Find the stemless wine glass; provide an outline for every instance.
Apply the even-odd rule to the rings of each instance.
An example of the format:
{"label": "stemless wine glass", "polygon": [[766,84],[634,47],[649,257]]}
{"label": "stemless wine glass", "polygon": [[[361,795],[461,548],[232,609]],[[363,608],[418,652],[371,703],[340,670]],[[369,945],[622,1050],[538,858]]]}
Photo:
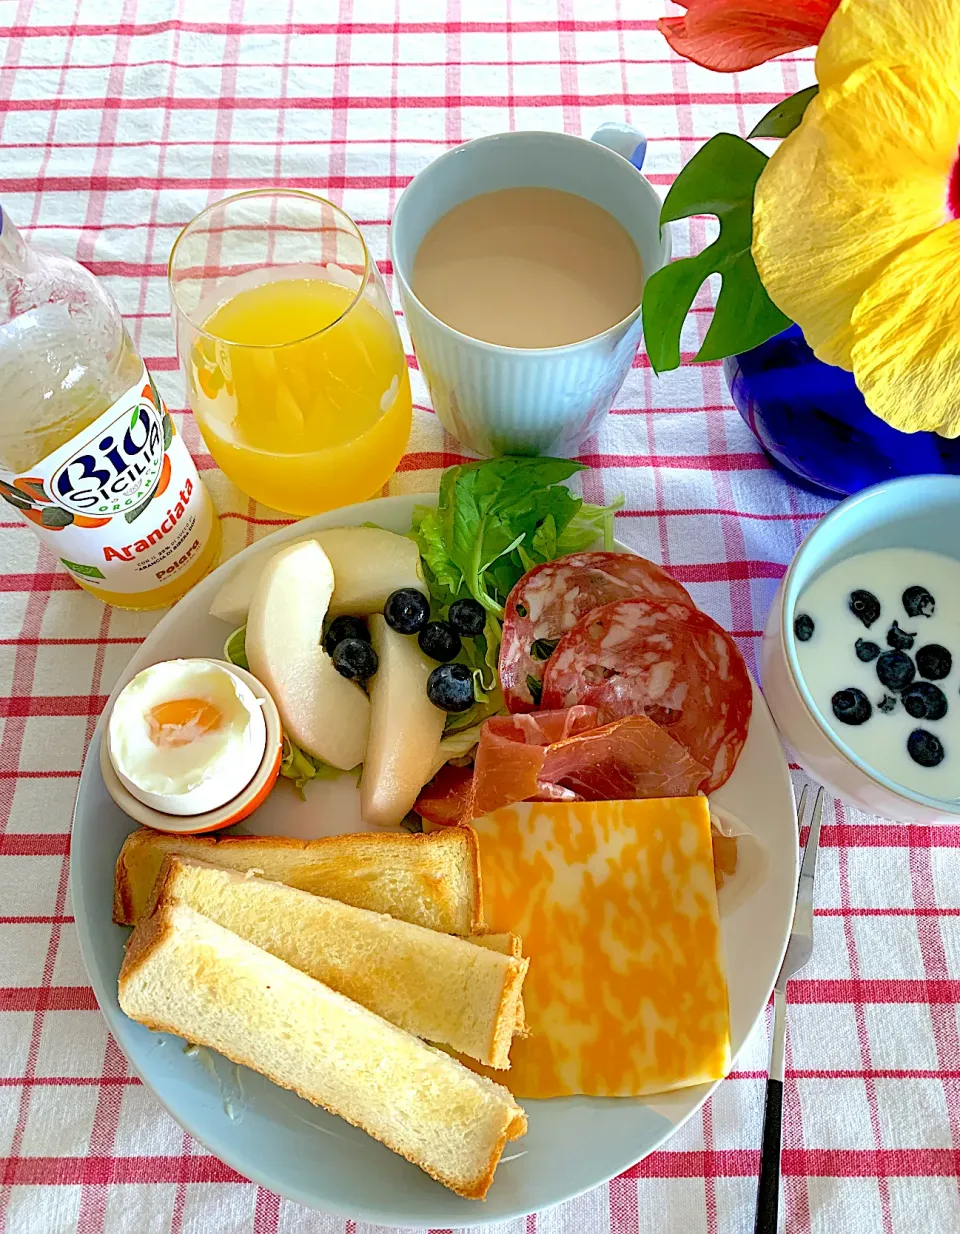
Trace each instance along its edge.
{"label": "stemless wine glass", "polygon": [[374,262],[355,223],[328,200],[304,191],[256,190],[235,195],[208,207],[183,229],[172,248],[168,271],[178,352],[194,413],[207,446],[220,467],[246,494],[271,507],[295,515],[307,515],[371,497],[394,472],[408,441],[412,410],[408,372],[394,314]]}

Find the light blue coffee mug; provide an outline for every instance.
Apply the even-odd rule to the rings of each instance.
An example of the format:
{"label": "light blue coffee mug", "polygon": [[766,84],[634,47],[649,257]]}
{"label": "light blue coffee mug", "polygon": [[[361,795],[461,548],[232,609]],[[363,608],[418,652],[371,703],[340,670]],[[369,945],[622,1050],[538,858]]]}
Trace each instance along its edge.
{"label": "light blue coffee mug", "polygon": [[467,448],[483,456],[505,453],[570,455],[591,434],[608,411],[633,362],[642,333],[640,307],[605,332],[566,346],[533,349],[508,347],[471,338],[440,321],[420,302],[412,288],[413,262],[421,241],[438,219],[460,203],[483,193],[511,187],[548,187],[574,193],[603,207],[621,223],[637,246],[646,279],[670,259],[669,228],[659,229],[660,198],[640,171],[646,146],[644,136],[625,124],[607,124],[589,140],[561,133],[528,131],[499,134],[471,141],[442,155],[412,179],[397,204],[391,227],[391,257],[410,334],[440,422]]}

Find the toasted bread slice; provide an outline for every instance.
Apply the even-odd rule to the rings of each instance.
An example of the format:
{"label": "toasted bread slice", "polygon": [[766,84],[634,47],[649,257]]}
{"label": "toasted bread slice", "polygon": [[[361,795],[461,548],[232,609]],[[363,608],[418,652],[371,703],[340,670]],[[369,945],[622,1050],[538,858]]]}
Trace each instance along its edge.
{"label": "toasted bread slice", "polygon": [[522,939],[518,936],[511,933],[480,933],[471,937],[469,941],[486,949],[515,958],[522,958]]}
{"label": "toasted bread slice", "polygon": [[134,925],[143,914],[166,854],[197,858],[241,873],[253,868],[269,879],[447,933],[469,935],[482,919],[478,852],[475,834],[468,828],[450,828],[432,834],[360,833],[305,841],[280,837],[230,836],[219,838],[169,835],[144,827],[127,837],[116,863],[113,916],[117,924]]}
{"label": "toasted bread slice", "polygon": [[[511,933],[490,933],[474,935],[469,941],[477,945],[518,960],[522,959],[522,939]],[[517,999],[516,1017],[514,1029],[514,1036],[524,1036],[528,1035],[522,996]]]}
{"label": "toasted bread slice", "polygon": [[484,1198],[506,1142],[524,1133],[527,1117],[505,1088],[477,1074],[362,1007],[184,905],[161,902],[153,915],[143,920],[131,938],[118,980],[119,1002],[126,1014],[154,1030],[169,1032],[216,1050],[358,1126],[462,1196]]}
{"label": "toasted bread slice", "polygon": [[469,941],[263,879],[169,854],[165,859],[154,890],[155,899],[181,902],[407,1031],[432,1042],[445,1044],[496,1069],[509,1068],[509,1051],[515,1029],[520,991],[529,961],[471,945]]}

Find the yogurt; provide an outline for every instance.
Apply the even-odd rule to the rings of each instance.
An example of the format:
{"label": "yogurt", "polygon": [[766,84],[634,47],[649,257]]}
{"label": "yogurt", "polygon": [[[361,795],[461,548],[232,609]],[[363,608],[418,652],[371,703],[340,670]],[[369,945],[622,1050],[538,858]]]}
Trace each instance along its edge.
{"label": "yogurt", "polygon": [[946,800],[960,798],[960,561],[932,552],[896,548],[870,552],[844,560],[814,579],[798,599],[793,619],[800,672],[823,719],[840,741],[866,764],[904,788]]}

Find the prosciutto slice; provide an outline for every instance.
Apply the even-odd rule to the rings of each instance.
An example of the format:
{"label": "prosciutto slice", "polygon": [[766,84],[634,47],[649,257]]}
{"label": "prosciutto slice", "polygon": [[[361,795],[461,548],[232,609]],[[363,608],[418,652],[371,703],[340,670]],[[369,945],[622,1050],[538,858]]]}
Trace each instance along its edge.
{"label": "prosciutto slice", "polygon": [[577,706],[569,709],[511,716],[491,717],[483,726],[475,758],[470,817],[479,817],[505,805],[526,799],[573,800],[573,792],[558,796],[550,786],[553,782],[541,773],[551,750],[565,743],[578,741],[597,725],[597,711],[591,707]]}
{"label": "prosciutto slice", "polygon": [[679,743],[646,716],[633,716],[598,727],[596,709],[583,705],[564,710],[490,718],[482,729],[472,777],[463,769],[446,767],[422,792],[415,808],[424,817],[435,823],[465,822],[521,800],[576,801],[694,796],[708,777],[708,769],[696,761]]}
{"label": "prosciutto slice", "polygon": [[583,800],[620,800],[695,796],[709,775],[708,769],[696,760],[664,730],[645,716],[632,716],[597,728],[578,737],[557,742],[548,748],[540,780],[570,790]]}
{"label": "prosciutto slice", "polygon": [[468,819],[473,779],[473,768],[461,767],[447,762],[427,785],[422,788],[413,810],[424,819],[436,825],[453,825]]}

